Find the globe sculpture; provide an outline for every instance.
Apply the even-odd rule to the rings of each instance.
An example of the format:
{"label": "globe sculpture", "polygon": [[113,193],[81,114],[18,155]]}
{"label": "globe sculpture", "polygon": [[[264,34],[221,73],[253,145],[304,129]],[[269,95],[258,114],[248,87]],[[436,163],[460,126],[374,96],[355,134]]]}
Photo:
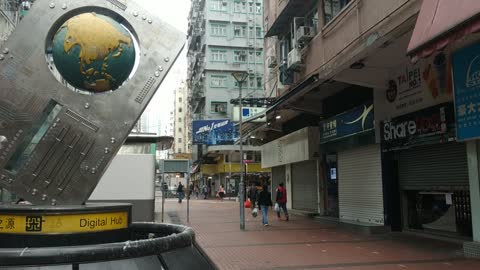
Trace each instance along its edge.
{"label": "globe sculpture", "polygon": [[93,13],[84,13],[71,18],[64,23],[56,33],[53,38],[52,51],[54,63],[61,76],[72,86],[79,89],[94,93],[99,93],[117,89],[127,80],[133,69],[135,62],[135,48],[132,36],[120,23],[106,16]]}

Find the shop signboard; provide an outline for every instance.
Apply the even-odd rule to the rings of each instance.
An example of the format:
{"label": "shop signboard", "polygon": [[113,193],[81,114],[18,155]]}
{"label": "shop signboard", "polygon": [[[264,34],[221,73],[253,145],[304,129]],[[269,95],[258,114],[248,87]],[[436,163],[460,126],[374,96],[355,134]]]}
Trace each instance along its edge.
{"label": "shop signboard", "polygon": [[474,139],[480,137],[480,44],[476,44],[463,48],[453,54],[453,65],[455,101],[455,109],[457,132],[457,140],[462,141]]}
{"label": "shop signboard", "polygon": [[340,139],[368,131],[374,129],[374,119],[373,104],[359,106],[349,111],[340,114],[321,122],[320,125],[320,143],[325,143]]}
{"label": "shop signboard", "polygon": [[383,151],[389,151],[407,148],[416,145],[444,142],[453,140],[454,134],[453,130],[455,126],[454,120],[453,103],[445,103],[415,112],[381,122],[381,138]]}
{"label": "shop signboard", "polygon": [[[243,122],[245,122],[249,121],[249,119],[258,115],[265,112],[267,108],[259,107],[242,107],[242,118]],[[239,108],[238,106],[235,106],[233,110],[233,121],[238,123],[240,119]],[[266,121],[266,117],[264,116],[252,120],[252,122],[256,122],[265,123]]]}
{"label": "shop signboard", "polygon": [[228,118],[223,120],[203,120],[193,121],[192,126],[193,124],[192,132],[193,130],[193,144],[214,145],[232,145],[238,137],[237,132],[232,122]]}
{"label": "shop signboard", "polygon": [[381,89],[375,90],[375,120],[380,121],[403,115],[440,104],[452,101],[453,95],[453,79],[450,71],[452,64],[450,51],[446,51],[437,53],[426,59],[421,59],[417,62],[413,64],[408,58],[405,58],[405,63],[392,71],[390,77],[385,86],[385,90]]}

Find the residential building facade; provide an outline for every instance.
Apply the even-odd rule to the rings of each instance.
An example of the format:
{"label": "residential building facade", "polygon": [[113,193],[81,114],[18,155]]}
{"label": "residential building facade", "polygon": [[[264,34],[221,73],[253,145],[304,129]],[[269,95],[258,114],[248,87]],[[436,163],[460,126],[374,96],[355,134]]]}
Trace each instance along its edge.
{"label": "residential building facade", "polygon": [[[248,73],[247,81],[242,84],[242,94],[244,98],[264,98],[264,65],[263,38],[264,34],[263,23],[263,0],[192,0],[192,5],[189,17],[188,42],[188,71],[187,80],[189,92],[189,101],[191,108],[193,121],[232,120],[234,110],[239,110],[238,106],[232,105],[230,101],[239,98],[239,84],[232,76],[232,72],[241,71]],[[197,145],[193,146],[194,160],[198,165],[198,173],[193,176],[214,187],[212,192],[222,184],[227,187],[227,193],[233,193],[238,191],[238,179],[234,181],[230,179],[239,176],[240,169],[238,165],[240,158],[238,151],[240,146],[233,143],[229,145]],[[223,165],[220,170],[214,169],[207,169],[207,165],[215,166],[224,162],[228,164],[226,172]],[[254,157],[256,151],[259,155],[259,147],[248,147],[249,151],[248,156]],[[249,170],[251,174],[261,172]],[[242,142],[247,146],[249,141]]]}
{"label": "residential building facade", "polygon": [[189,108],[188,103],[188,91],[186,83],[182,82],[175,90],[174,121],[174,152],[178,154],[186,154],[191,153],[191,120]]}
{"label": "residential building facade", "polygon": [[[458,85],[453,86],[452,69],[459,47],[478,42],[478,35],[471,34],[476,24],[467,24],[473,15],[462,20],[448,16],[448,1],[392,0],[265,0],[264,5],[266,95],[277,96],[277,102],[265,111],[267,123],[246,122],[242,127],[246,135],[263,139],[262,154],[262,168],[272,168],[273,186],[285,181],[290,199],[289,206],[295,211],[306,212],[337,219],[342,223],[354,224],[372,230],[412,231],[426,235],[445,235],[459,239],[471,238],[465,245],[465,254],[478,254],[479,231],[478,227],[480,200],[478,189],[478,164],[469,161],[478,159],[478,147],[455,134],[459,128],[469,127],[475,123],[458,122],[475,111],[473,102],[454,109],[453,97]],[[442,22],[446,24],[432,30],[447,29],[413,49],[416,36],[428,35],[430,24]],[[446,35],[438,44],[431,40]],[[475,7],[467,8],[474,14]],[[453,33],[451,38],[445,33]]]}

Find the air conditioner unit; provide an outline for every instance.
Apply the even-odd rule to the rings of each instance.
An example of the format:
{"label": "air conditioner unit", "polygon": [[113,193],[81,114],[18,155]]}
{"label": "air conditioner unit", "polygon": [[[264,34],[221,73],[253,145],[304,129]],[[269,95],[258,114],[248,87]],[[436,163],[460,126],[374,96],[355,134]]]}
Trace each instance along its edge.
{"label": "air conditioner unit", "polygon": [[277,65],[277,60],[275,56],[270,56],[266,59],[267,65],[267,67],[270,68],[275,68]]}
{"label": "air conditioner unit", "polygon": [[296,34],[297,41],[301,43],[305,43],[309,42],[313,38],[315,34],[314,31],[314,27],[302,26],[297,29]]}
{"label": "air conditioner unit", "polygon": [[304,66],[301,61],[301,54],[300,49],[297,49],[295,48],[288,53],[288,61],[287,67],[292,70],[297,71],[301,70]]}

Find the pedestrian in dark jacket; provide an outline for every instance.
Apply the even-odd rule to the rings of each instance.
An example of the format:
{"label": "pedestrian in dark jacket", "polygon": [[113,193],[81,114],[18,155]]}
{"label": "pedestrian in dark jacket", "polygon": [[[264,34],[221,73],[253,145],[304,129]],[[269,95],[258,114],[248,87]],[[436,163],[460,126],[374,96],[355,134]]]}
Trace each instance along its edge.
{"label": "pedestrian in dark jacket", "polygon": [[257,203],[260,207],[262,212],[262,222],[264,226],[269,226],[267,218],[268,212],[268,208],[272,206],[271,195],[270,191],[269,193],[267,187],[268,186],[263,186],[263,187],[259,192],[257,195]]}
{"label": "pedestrian in dark jacket", "polygon": [[182,203],[182,202],[184,195],[184,187],[180,181],[177,189],[178,201],[178,203]]}
{"label": "pedestrian in dark jacket", "polygon": [[279,208],[278,212],[277,213],[277,217],[280,221],[281,218],[280,213],[282,209],[286,217],[286,221],[289,221],[289,217],[286,204],[287,204],[287,193],[283,183],[280,183],[279,186],[276,191],[276,203],[278,204]]}

